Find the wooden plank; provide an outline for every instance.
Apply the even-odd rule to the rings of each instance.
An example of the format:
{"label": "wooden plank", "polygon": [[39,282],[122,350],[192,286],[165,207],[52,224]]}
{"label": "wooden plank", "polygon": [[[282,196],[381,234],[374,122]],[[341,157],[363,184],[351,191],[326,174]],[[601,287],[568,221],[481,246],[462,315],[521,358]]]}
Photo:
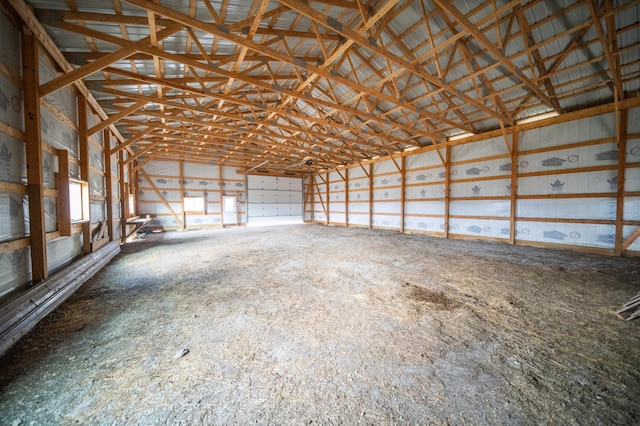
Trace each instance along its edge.
{"label": "wooden plank", "polygon": [[112,155],[123,150],[132,144],[153,132],[157,129],[151,125],[144,130],[125,141],[117,145],[113,148],[109,150],[109,155]]}
{"label": "wooden plank", "polygon": [[101,121],[88,130],[88,134],[91,135],[108,127],[117,122],[121,119],[130,115],[141,108],[149,102],[146,101],[139,101],[128,107],[116,114],[111,115],[108,119]]}
{"label": "wooden plank", "polygon": [[640,236],[640,227],[638,227],[632,234],[627,237],[622,244],[621,249],[622,252],[626,251]]}
{"label": "wooden plank", "polygon": [[28,238],[23,238],[15,240],[0,243],[0,255],[20,249],[24,248],[29,247],[30,238],[26,237]]}
{"label": "wooden plank", "polygon": [[43,170],[43,161],[40,119],[39,64],[38,59],[39,43],[29,28],[23,26],[22,38],[23,88],[26,156],[27,164],[27,189],[29,204],[29,218],[32,279],[34,284],[44,281],[48,277],[46,241]]}
{"label": "wooden plank", "polygon": [[19,183],[5,182],[0,182],[0,193],[7,193],[12,194],[27,195],[27,187],[24,185]]}

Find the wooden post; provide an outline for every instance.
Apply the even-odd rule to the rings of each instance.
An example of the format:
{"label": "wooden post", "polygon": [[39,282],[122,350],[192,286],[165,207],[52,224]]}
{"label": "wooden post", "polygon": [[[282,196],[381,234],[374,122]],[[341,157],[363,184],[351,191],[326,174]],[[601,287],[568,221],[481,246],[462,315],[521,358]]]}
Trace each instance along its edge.
{"label": "wooden post", "polygon": [[223,178],[222,163],[218,163],[219,171],[219,191],[220,213],[220,222],[222,227],[224,227],[224,211],[223,194],[224,196],[223,189]]}
{"label": "wooden post", "polygon": [[68,150],[58,149],[57,151],[58,167],[59,171],[57,180],[58,186],[58,201],[57,205],[58,217],[58,230],[62,236],[72,236],[70,211],[69,164]]}
{"label": "wooden post", "polygon": [[25,26],[22,33],[23,90],[24,96],[24,114],[27,169],[27,191],[29,203],[29,221],[30,233],[29,240],[31,256],[32,278],[33,285],[48,279],[44,198],[43,169],[42,143],[41,138],[38,51],[39,47],[38,42],[30,30]]}
{"label": "wooden post", "polygon": [[368,228],[372,230],[373,218],[373,193],[374,195],[373,188],[373,165],[371,162],[369,165],[369,175],[368,173],[369,181],[369,221]]}
{"label": "wooden post", "polygon": [[[87,115],[87,104],[86,97],[81,93],[77,93],[78,132],[80,161],[80,173],[81,179],[89,182],[89,194],[91,193],[90,172],[89,148]],[[83,254],[85,255],[91,252],[91,218],[89,212],[89,217],[84,219],[88,220],[82,223],[83,241]]]}
{"label": "wooden post", "polygon": [[104,152],[105,170],[106,177],[105,181],[106,183],[107,221],[106,219],[109,241],[114,241],[113,218],[113,188],[112,175],[111,156],[109,156],[111,140],[111,134],[109,129],[105,128],[103,131],[104,146],[103,147]]}
{"label": "wooden post", "polygon": [[126,191],[125,174],[124,162],[125,150],[120,150],[118,153],[119,179],[120,201],[120,212],[121,238],[123,243],[126,243],[127,230],[126,219],[127,219],[128,203],[129,202],[128,195]]}
{"label": "wooden post", "polygon": [[[617,189],[617,195],[615,241],[614,254],[620,257],[624,251],[623,242],[624,210],[624,199],[625,181],[626,159],[627,125],[628,109],[621,109],[620,114],[619,121],[616,126],[619,130],[617,132],[618,141],[617,141],[619,153],[618,164]],[[618,120],[617,115],[614,119]]]}
{"label": "wooden post", "polygon": [[518,156],[518,132],[512,132],[511,155],[511,169],[510,192],[510,244],[516,244],[516,229],[517,207],[517,186],[518,178],[517,180]]}
{"label": "wooden post", "polygon": [[330,219],[330,187],[329,176],[329,172],[326,172],[325,179],[326,204],[326,225],[329,225]]}
{"label": "wooden post", "polygon": [[449,214],[450,192],[450,177],[451,153],[451,149],[449,145],[446,146],[445,171],[445,199],[444,226],[444,234],[445,238],[449,238]]}
{"label": "wooden post", "polygon": [[350,171],[349,167],[345,168],[345,227],[349,227],[349,169]]}
{"label": "wooden post", "polygon": [[311,174],[310,177],[309,181],[311,197],[311,223],[314,223],[315,219],[315,192],[314,188],[315,178],[315,174]]}
{"label": "wooden post", "polygon": [[[182,208],[182,214],[183,222],[182,229],[186,229],[186,214],[184,206],[184,161],[180,159],[179,164],[179,168],[180,190],[180,197]],[[206,206],[206,201],[205,204]]]}
{"label": "wooden post", "polygon": [[405,202],[406,196],[405,191],[406,161],[406,157],[403,155],[401,158],[401,206],[400,231],[403,235],[405,231]]}

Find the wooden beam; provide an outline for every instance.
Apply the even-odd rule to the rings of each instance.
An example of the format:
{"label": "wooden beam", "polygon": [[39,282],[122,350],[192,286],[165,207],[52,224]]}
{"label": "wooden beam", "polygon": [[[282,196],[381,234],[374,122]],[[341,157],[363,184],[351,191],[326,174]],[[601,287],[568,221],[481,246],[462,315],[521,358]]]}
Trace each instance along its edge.
{"label": "wooden beam", "polygon": [[330,189],[329,172],[326,172],[325,186],[326,196],[326,208],[327,212],[326,217],[326,225],[329,225],[330,219]]}
{"label": "wooden beam", "polygon": [[621,251],[624,252],[640,237],[640,227],[639,227],[625,240],[624,241],[621,248]]}
{"label": "wooden beam", "polygon": [[369,218],[368,229],[372,229],[373,225],[373,197],[374,193],[373,188],[373,163],[369,163],[369,172],[367,175],[369,179],[368,208]]}
{"label": "wooden beam", "polygon": [[446,145],[446,153],[445,157],[446,161],[445,166],[445,200],[444,213],[444,234],[445,238],[449,238],[449,225],[450,211],[449,207],[450,203],[451,179],[451,149],[450,145]]}
{"label": "wooden beam", "polygon": [[31,258],[32,281],[34,284],[42,282],[48,278],[46,242],[45,214],[43,172],[43,162],[40,119],[41,119],[39,85],[39,44],[30,29],[25,26],[22,32],[22,54],[25,137],[27,168],[27,185],[30,235],[29,239]]}
{"label": "wooden beam", "polygon": [[114,241],[113,217],[114,215],[113,206],[113,192],[112,169],[111,158],[108,154],[111,140],[111,134],[109,129],[103,129],[104,151],[105,170],[106,200],[107,205],[106,212],[107,216],[106,218],[109,241]]}
{"label": "wooden beam", "polygon": [[[88,111],[86,98],[80,93],[78,93],[77,100],[78,124],[78,134],[80,169],[80,173],[81,179],[87,181],[91,186],[90,179],[90,164],[88,124]],[[83,254],[85,255],[91,252],[91,225],[90,208],[89,210],[89,217],[83,218],[89,221],[83,224]]]}
{"label": "wooden beam", "polygon": [[510,197],[510,244],[516,244],[517,196],[517,186],[518,178],[517,180],[518,146],[518,133],[514,132],[512,135],[512,141],[510,149],[511,161]]}
{"label": "wooden beam", "polygon": [[103,120],[88,130],[88,134],[91,135],[99,131],[104,129],[117,122],[121,119],[130,115],[141,108],[149,102],[142,100],[137,102],[123,110],[118,113],[111,115],[107,120]]}
{"label": "wooden beam", "polygon": [[[126,223],[129,199],[129,195],[126,188],[127,188],[125,180],[125,170],[124,161],[125,151],[119,151],[118,156],[119,180],[120,206],[120,217],[121,235],[122,243],[126,243],[127,235],[127,227]],[[108,158],[110,159],[110,155]]]}
{"label": "wooden beam", "polygon": [[401,202],[400,219],[400,231],[403,235],[405,232],[405,214],[406,192],[406,156],[403,155],[401,158],[401,199],[400,204]]}
{"label": "wooden beam", "polygon": [[346,168],[345,171],[345,179],[344,177],[345,185],[345,227],[349,227],[349,174],[350,168]]}
{"label": "wooden beam", "polygon": [[614,115],[614,119],[616,120],[617,136],[618,157],[616,207],[616,215],[615,244],[614,251],[615,255],[620,256],[625,249],[623,240],[624,214],[624,203],[625,199],[624,195],[625,187],[626,165],[627,136],[628,132],[627,126],[628,112],[629,110],[625,109]]}

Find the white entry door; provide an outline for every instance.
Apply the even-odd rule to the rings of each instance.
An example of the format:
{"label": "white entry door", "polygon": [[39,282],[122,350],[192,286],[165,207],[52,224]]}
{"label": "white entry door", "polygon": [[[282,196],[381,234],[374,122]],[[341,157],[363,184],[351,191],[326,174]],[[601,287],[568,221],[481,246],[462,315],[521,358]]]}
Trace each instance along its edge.
{"label": "white entry door", "polygon": [[223,225],[238,225],[237,206],[237,196],[223,196]]}

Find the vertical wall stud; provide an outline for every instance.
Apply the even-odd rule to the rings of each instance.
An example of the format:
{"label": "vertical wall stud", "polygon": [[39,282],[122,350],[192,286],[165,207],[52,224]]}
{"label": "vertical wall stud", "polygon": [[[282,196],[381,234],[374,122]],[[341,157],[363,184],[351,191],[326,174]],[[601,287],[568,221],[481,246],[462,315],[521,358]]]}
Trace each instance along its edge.
{"label": "vertical wall stud", "polygon": [[120,200],[120,216],[121,234],[122,242],[126,244],[127,231],[127,227],[126,223],[129,199],[128,194],[126,190],[124,161],[125,159],[125,149],[118,151],[119,180]]}
{"label": "vertical wall stud", "polygon": [[110,130],[107,128],[103,130],[104,149],[105,173],[106,177],[105,181],[106,187],[106,197],[107,207],[106,211],[107,217],[107,228],[109,241],[114,241],[113,216],[113,192],[112,173],[111,156],[109,155],[111,142],[111,135]]}
{"label": "vertical wall stud", "polygon": [[[626,162],[626,157],[628,109],[622,109],[620,113],[618,125],[619,130],[617,131],[619,156],[618,161],[617,186],[617,195],[615,241],[614,254],[618,256],[622,255],[623,249],[624,205],[625,178]],[[618,120],[617,114],[615,119]]]}
{"label": "vertical wall stud", "polygon": [[516,244],[516,228],[517,206],[517,186],[518,178],[517,180],[518,171],[517,173],[518,163],[518,131],[512,132],[511,155],[511,169],[510,192],[510,244]]}
{"label": "vertical wall stud", "polygon": [[451,148],[448,144],[446,147],[445,176],[445,194],[444,231],[444,237],[447,238],[449,237],[449,215],[450,193],[450,180],[451,172],[450,168],[451,162]]}
{"label": "vertical wall stud", "polygon": [[[186,229],[186,214],[184,206],[184,198],[185,194],[184,187],[184,161],[180,159],[179,164],[179,168],[180,190],[180,197],[182,208],[181,207],[182,213],[182,222],[183,224],[182,229]],[[206,202],[205,200],[205,204],[206,206]]]}
{"label": "vertical wall stud", "polygon": [[345,168],[345,227],[349,227],[349,174],[350,168],[346,167],[348,168]]}
{"label": "vertical wall stud", "polygon": [[405,202],[406,198],[405,189],[406,184],[405,180],[406,176],[406,156],[403,155],[401,158],[401,201],[400,232],[404,234],[405,230]]}
{"label": "vertical wall stud", "polygon": [[[81,93],[77,93],[78,117],[78,133],[79,143],[80,165],[80,173],[81,179],[89,182],[89,191],[91,194],[90,172],[89,147],[87,117],[87,104],[86,97]],[[83,241],[83,254],[87,254],[91,252],[91,216],[89,212],[89,217],[87,221],[82,223]]]}
{"label": "vertical wall stud", "polygon": [[32,279],[34,284],[44,281],[48,276],[46,246],[45,212],[44,205],[43,164],[40,118],[40,98],[39,89],[38,42],[30,30],[24,26],[22,37],[24,111],[27,166],[27,189],[29,204],[29,219],[32,275]]}
{"label": "vertical wall stud", "polygon": [[325,222],[326,220],[326,225],[329,225],[330,221],[330,187],[329,176],[329,172],[327,172],[325,176],[325,180],[326,186],[325,184],[326,200],[326,215]]}
{"label": "vertical wall stud", "polygon": [[224,208],[223,197],[224,193],[223,188],[223,174],[222,163],[218,163],[219,171],[219,188],[220,218],[220,222],[222,227],[224,227]]}
{"label": "vertical wall stud", "polygon": [[371,162],[369,165],[369,172],[368,176],[369,180],[369,219],[368,228],[372,230],[373,220],[373,193],[374,195],[373,186],[373,165]]}

